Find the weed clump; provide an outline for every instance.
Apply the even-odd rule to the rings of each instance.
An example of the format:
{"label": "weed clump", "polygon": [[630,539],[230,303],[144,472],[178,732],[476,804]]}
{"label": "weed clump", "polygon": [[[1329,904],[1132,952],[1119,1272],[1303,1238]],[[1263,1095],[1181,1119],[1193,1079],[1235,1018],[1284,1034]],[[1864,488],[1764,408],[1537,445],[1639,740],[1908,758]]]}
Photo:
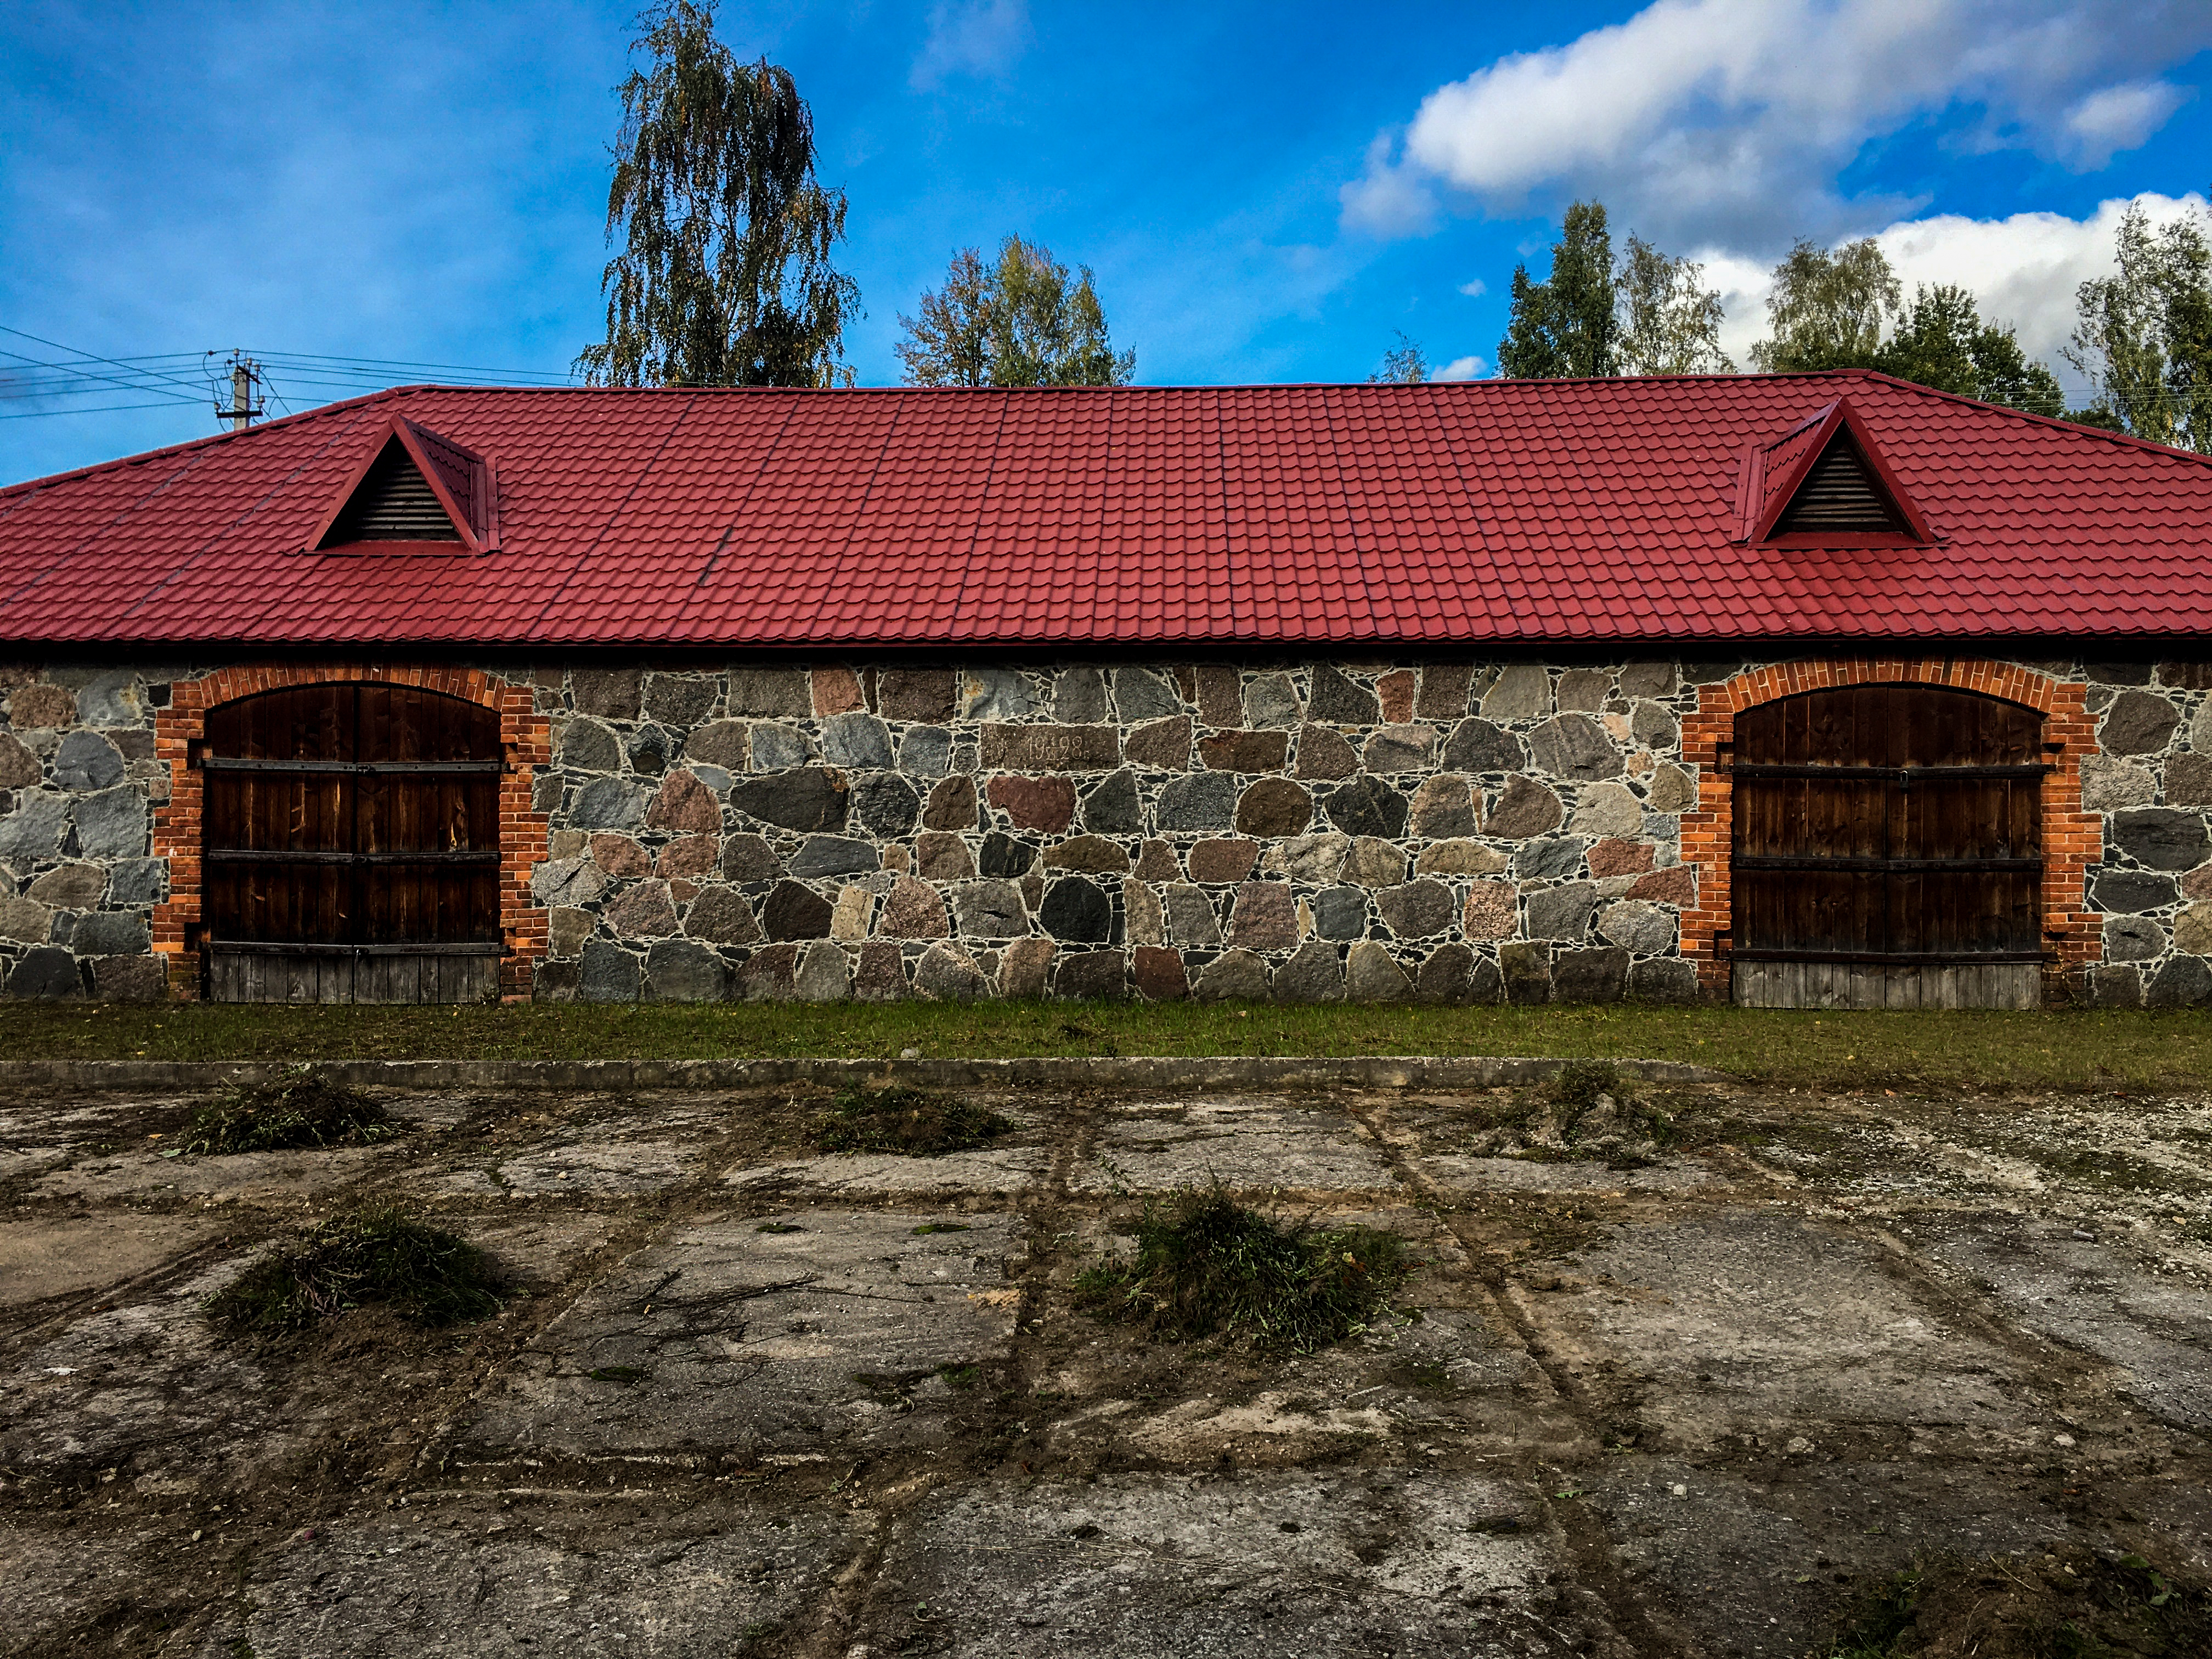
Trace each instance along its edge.
{"label": "weed clump", "polygon": [[1873,1589],[1826,1654],[1826,1659],[1882,1659],[1910,1655],[1926,1659],[2154,1659],[2212,1651],[2212,1599],[2202,1586],[2178,1583],[2140,1554],[2109,1557],[2072,1550],[2060,1556],[1950,1559],[1917,1564]]}
{"label": "weed clump", "polygon": [[1206,1188],[1187,1188],[1149,1201],[1132,1227],[1135,1252],[1087,1269],[1074,1281],[1078,1305],[1100,1316],[1140,1323],[1158,1340],[1181,1340],[1226,1333],[1248,1334],[1261,1348],[1277,1352],[1307,1354],[1363,1328],[1382,1313],[1413,1266],[1403,1239],[1375,1229],[1287,1226],[1239,1204],[1217,1182]]}
{"label": "weed clump", "polygon": [[811,1139],[818,1150],[831,1152],[883,1152],[921,1157],[965,1150],[983,1145],[1015,1127],[1012,1121],[994,1110],[959,1097],[899,1085],[874,1090],[852,1086],[835,1096],[830,1109],[811,1126]]}
{"label": "weed clump", "polygon": [[1476,1136],[1470,1149],[1480,1154],[1550,1161],[1601,1159],[1616,1167],[1633,1167],[1654,1161],[1661,1150],[1680,1139],[1674,1117],[1655,1103],[1639,1099],[1633,1084],[1610,1061],[1579,1060],[1565,1065],[1541,1091],[1521,1091],[1504,1109],[1490,1113],[1486,1126]]}
{"label": "weed clump", "polygon": [[403,1129],[381,1106],[352,1088],[330,1080],[307,1064],[292,1066],[271,1081],[252,1085],[230,1084],[196,1114],[179,1146],[185,1153],[225,1154],[377,1142],[399,1134]]}
{"label": "weed clump", "polygon": [[497,1312],[501,1300],[489,1261],[482,1251],[452,1233],[428,1225],[398,1207],[365,1207],[331,1218],[295,1243],[262,1257],[205,1304],[208,1316],[217,1326],[234,1331],[273,1334],[298,1329],[366,1304],[382,1304],[417,1324],[441,1326],[485,1318]]}

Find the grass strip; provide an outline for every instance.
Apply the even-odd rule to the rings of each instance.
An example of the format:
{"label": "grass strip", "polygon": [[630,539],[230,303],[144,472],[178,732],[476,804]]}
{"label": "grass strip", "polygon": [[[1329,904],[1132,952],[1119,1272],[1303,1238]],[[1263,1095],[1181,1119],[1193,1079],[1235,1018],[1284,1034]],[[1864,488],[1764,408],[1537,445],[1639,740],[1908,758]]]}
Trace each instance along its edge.
{"label": "grass strip", "polygon": [[430,1226],[397,1206],[368,1206],[331,1217],[294,1244],[280,1247],[260,1258],[205,1304],[208,1316],[218,1327],[233,1332],[271,1334],[301,1329],[365,1304],[382,1304],[414,1322],[434,1327],[488,1318],[501,1305],[495,1275],[483,1253],[451,1232]]}

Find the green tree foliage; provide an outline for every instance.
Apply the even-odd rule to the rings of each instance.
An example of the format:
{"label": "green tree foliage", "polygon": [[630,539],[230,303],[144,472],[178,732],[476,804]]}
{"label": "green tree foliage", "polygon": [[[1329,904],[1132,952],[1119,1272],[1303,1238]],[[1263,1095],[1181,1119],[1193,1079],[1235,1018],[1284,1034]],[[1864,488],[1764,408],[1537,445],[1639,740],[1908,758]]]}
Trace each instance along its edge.
{"label": "green tree foliage", "polygon": [[1920,285],[1892,337],[1875,352],[1870,367],[1920,385],[2053,416],[2064,413],[2064,395],[2051,369],[2027,358],[2011,326],[1982,323],[1973,295],[1961,287]]}
{"label": "green tree foliage", "polygon": [[1755,368],[1771,373],[1814,372],[1836,368],[1875,367],[1888,321],[1901,313],[1902,288],[1878,245],[1870,237],[1828,252],[1802,238],[1774,271],[1775,282],[1767,302],[1771,337],[1753,345],[1751,355]]}
{"label": "green tree foliage", "polygon": [[1385,352],[1381,367],[1368,377],[1370,384],[1423,384],[1429,379],[1430,370],[1424,351],[1419,343],[1401,331],[1396,333],[1397,344]]}
{"label": "green tree foliage", "polygon": [[986,264],[977,249],[963,249],[953,256],[943,289],[922,295],[917,318],[900,317],[908,336],[895,347],[912,385],[971,386],[1099,386],[1127,384],[1133,373],[1134,351],[1115,353],[1091,269],[1060,264],[1046,247],[1013,235],[1003,241],[995,264]]}
{"label": "green tree foliage", "polygon": [[832,265],[831,252],[844,235],[847,201],[816,181],[812,117],[787,71],[766,61],[743,64],[714,37],[714,0],[665,0],[641,15],[632,50],[650,55],[650,69],[633,71],[619,89],[624,112],[608,204],[607,241],[623,246],[603,270],[608,337],[581,353],[576,363],[591,385],[813,386],[852,383],[852,371],[840,362],[845,324],[860,313],[857,285]]}
{"label": "green tree foliage", "polygon": [[1616,265],[1604,206],[1596,203],[1575,203],[1567,210],[1562,240],[1553,246],[1550,273],[1540,283],[1518,265],[1512,280],[1510,328],[1498,349],[1499,373],[1509,378],[1600,378],[1615,375],[1734,372],[1717,340],[1723,310],[1717,293],[1704,288],[1701,264],[1668,255],[1633,234]]}
{"label": "green tree foliage", "polygon": [[2097,403],[2079,418],[2153,441],[2212,453],[2212,246],[2203,216],[2193,215],[2154,230],[2139,205],[2129,207],[2118,228],[2116,274],[2083,283],[2077,291],[2079,323],[2065,356],[2092,383]]}

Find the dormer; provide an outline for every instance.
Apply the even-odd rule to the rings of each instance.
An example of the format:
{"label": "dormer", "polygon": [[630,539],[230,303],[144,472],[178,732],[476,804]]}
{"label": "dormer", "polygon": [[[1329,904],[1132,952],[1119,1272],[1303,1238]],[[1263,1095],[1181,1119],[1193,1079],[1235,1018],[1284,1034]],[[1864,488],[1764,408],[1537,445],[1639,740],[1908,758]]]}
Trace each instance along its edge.
{"label": "dormer", "polygon": [[1783,545],[1845,546],[1927,544],[1937,539],[1846,398],[1840,398],[1816,410],[1777,438],[1747,449],[1741,472],[1735,543],[1769,543]]}
{"label": "dormer", "polygon": [[395,414],[376,431],[306,548],[308,552],[372,555],[485,553],[496,549],[498,539],[496,472],[492,462],[416,422]]}

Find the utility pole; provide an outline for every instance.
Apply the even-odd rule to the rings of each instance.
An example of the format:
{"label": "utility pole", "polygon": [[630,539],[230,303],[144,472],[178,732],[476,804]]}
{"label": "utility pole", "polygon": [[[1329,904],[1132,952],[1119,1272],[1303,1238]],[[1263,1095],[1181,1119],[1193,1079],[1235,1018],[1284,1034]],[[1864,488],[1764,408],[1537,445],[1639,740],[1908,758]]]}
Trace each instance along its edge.
{"label": "utility pole", "polygon": [[264,405],[256,400],[255,395],[262,368],[256,360],[234,351],[228,364],[230,379],[230,402],[228,407],[218,402],[214,409],[219,419],[228,420],[233,431],[242,431],[264,413]]}

